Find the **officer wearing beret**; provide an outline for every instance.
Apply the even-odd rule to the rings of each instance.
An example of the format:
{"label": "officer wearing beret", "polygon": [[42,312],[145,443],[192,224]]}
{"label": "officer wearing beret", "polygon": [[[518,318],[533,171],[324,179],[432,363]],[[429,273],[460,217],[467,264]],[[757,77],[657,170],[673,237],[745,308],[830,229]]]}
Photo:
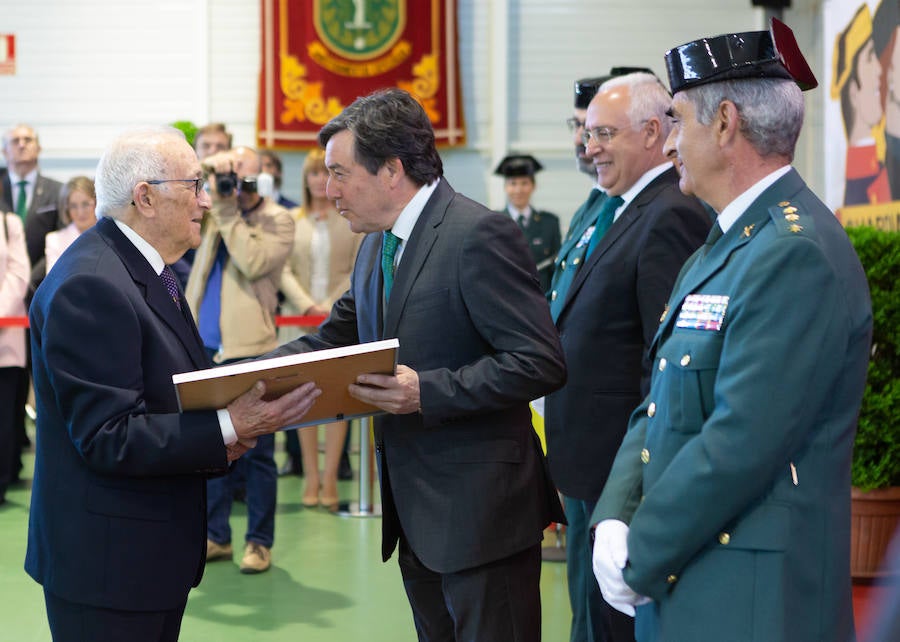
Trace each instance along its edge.
{"label": "officer wearing beret", "polygon": [[817,85],[788,27],[773,19],[771,31],[745,32],[701,39],[670,50],[665,57],[673,98],[671,112],[675,124],[665,148],[681,169],[680,188],[705,200],[718,214],[708,241],[683,267],[651,347],[653,375],[649,394],[635,412],[591,520],[595,525],[594,570],[605,599],[624,612],[635,612],[637,640],[760,642],[843,641],[854,639],[849,563],[851,451],[867,369],[872,315],[865,274],[839,222],[790,166],[804,115],[801,91]]}
{"label": "officer wearing beret", "polygon": [[536,186],[535,174],[544,167],[532,156],[525,154],[512,154],[506,156],[498,165],[494,173],[504,177],[504,187],[507,198],[507,207],[499,213],[506,213],[517,221],[524,234],[537,267],[542,291],[546,292],[549,288],[553,269],[553,262],[560,247],[561,237],[559,218],[553,213],[536,209],[531,206],[531,197]]}

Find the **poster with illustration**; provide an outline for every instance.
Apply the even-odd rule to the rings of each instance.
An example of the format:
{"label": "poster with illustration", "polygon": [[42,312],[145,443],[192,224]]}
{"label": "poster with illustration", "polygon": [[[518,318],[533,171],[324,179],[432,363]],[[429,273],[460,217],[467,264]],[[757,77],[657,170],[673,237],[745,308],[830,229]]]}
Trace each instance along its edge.
{"label": "poster with illustration", "polygon": [[900,0],[885,0],[868,2],[857,0],[827,0],[824,15],[827,87],[825,114],[826,150],[826,200],[846,225],[867,224],[900,230],[900,43],[897,36],[900,25]]}

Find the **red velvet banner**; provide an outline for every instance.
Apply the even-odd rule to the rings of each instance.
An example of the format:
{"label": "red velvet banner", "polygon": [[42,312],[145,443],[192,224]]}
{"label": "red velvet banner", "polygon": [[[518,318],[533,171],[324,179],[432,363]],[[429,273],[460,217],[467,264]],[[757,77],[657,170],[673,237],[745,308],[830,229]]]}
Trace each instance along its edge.
{"label": "red velvet banner", "polygon": [[397,86],[409,92],[425,107],[434,128],[438,145],[459,146],[465,144],[465,132],[462,114],[457,49],[456,0],[262,0],[262,58],[257,125],[257,142],[260,147],[283,149],[308,149],[317,146],[316,136],[320,128],[357,97],[368,94],[377,89]]}

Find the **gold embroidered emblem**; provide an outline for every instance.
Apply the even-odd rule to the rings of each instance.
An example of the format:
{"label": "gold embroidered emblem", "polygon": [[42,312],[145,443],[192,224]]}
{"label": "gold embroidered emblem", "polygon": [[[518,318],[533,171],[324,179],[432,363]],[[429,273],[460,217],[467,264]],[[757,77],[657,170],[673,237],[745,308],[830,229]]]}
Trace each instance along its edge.
{"label": "gold embroidered emblem", "polygon": [[803,230],[803,227],[797,224],[793,224],[789,226],[789,230],[793,233],[797,233]]}
{"label": "gold embroidered emblem", "polygon": [[748,239],[756,225],[754,224],[750,224],[752,225],[745,226],[743,230],[743,236]]}

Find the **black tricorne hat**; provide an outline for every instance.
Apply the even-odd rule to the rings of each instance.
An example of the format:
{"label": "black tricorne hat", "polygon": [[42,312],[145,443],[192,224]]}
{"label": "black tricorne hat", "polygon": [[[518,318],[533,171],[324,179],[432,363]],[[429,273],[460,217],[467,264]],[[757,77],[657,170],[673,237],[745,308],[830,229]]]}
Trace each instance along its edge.
{"label": "black tricorne hat", "polygon": [[527,154],[509,154],[501,161],[493,173],[508,178],[526,176],[532,177],[544,167],[532,156]]}
{"label": "black tricorne hat", "polygon": [[676,93],[687,88],[725,80],[751,78],[780,78],[794,80],[802,90],[814,89],[818,84],[797,44],[792,31],[783,23],[773,18],[770,30],[727,34],[696,40],[672,49],[665,53],[665,59],[671,92]]}
{"label": "black tricorne hat", "polygon": [[575,93],[574,107],[577,109],[586,109],[602,84],[614,77],[638,72],[654,73],[649,68],[642,67],[618,66],[612,68],[609,74],[597,77],[580,79],[575,81]]}

